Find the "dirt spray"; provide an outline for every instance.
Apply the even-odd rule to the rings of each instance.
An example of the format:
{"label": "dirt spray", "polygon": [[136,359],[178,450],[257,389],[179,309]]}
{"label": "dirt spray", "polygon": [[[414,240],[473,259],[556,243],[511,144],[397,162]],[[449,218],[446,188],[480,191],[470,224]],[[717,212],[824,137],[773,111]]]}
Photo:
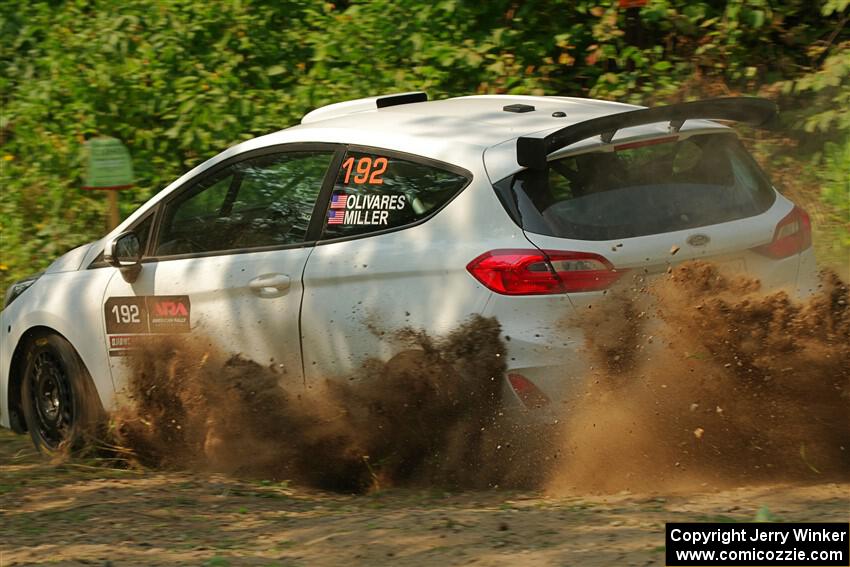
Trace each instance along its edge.
{"label": "dirt spray", "polygon": [[158,338],[143,344],[131,358],[130,404],[113,416],[118,444],[129,448],[142,464],[155,467],[201,469],[262,478],[287,479],[325,489],[356,492],[391,486],[440,486],[446,488],[518,487],[554,491],[674,490],[784,480],[822,480],[850,478],[850,312],[847,285],[827,273],[817,294],[801,304],[782,292],[763,294],[756,280],[725,276],[707,263],[687,263],[651,283],[636,281],[606,295],[587,317],[565,323],[583,328],[586,354],[593,363],[577,402],[566,409],[558,427],[510,423],[501,408],[506,351],[497,320],[474,317],[443,338],[410,329],[397,331],[400,354],[389,361],[368,360],[355,376],[327,381],[310,390],[285,390],[275,369],[220,351],[199,336]]}

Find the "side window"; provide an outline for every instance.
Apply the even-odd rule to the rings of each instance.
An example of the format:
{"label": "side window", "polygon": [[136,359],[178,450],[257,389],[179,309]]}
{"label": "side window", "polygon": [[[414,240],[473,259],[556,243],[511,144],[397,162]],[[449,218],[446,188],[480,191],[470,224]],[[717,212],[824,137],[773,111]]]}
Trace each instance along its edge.
{"label": "side window", "polygon": [[377,153],[347,152],[337,177],[325,221],[322,238],[329,239],[364,234],[407,225],[422,219],[446,203],[464,188],[469,181],[467,177],[445,169]]}
{"label": "side window", "polygon": [[193,196],[186,200],[179,208],[175,210],[174,221],[178,223],[198,218],[215,218],[219,212],[233,183],[234,177],[229,170],[223,174],[202,182],[192,191]]}
{"label": "side window", "polygon": [[164,206],[162,225],[155,253],[160,256],[296,244],[304,241],[314,206],[333,155],[331,151],[321,152],[296,152],[266,155],[239,162],[202,181]]}

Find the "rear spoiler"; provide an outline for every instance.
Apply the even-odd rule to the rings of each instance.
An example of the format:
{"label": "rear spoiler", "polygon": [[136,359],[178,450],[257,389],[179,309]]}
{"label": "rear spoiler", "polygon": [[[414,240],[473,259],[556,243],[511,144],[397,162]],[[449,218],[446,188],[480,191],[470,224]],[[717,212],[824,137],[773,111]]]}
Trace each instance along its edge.
{"label": "rear spoiler", "polygon": [[778,109],[774,103],[766,99],[751,97],[729,97],[703,100],[623,112],[592,119],[568,126],[542,137],[519,137],[517,141],[517,160],[520,165],[534,169],[546,169],[548,155],[579,141],[600,135],[603,143],[609,144],[619,129],[661,122],[668,122],[671,133],[677,133],[687,119],[715,119],[749,123],[757,126],[764,125],[777,115]]}

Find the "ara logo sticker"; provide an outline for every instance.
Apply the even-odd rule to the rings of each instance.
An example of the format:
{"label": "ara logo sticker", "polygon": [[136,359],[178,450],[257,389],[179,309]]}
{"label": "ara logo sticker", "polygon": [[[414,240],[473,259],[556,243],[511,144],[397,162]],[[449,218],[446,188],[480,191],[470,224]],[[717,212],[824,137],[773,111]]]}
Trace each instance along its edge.
{"label": "ara logo sticker", "polygon": [[407,197],[403,195],[383,195],[377,194],[353,195],[337,192],[331,198],[330,209],[327,216],[327,225],[387,225],[390,212],[404,209],[407,205]]}
{"label": "ara logo sticker", "polygon": [[148,296],[147,300],[149,311],[150,333],[188,332],[190,328],[189,314],[190,310],[189,296]]}
{"label": "ara logo sticker", "polygon": [[186,308],[182,303],[170,301],[163,301],[156,304],[156,316],[185,317],[189,316]]}

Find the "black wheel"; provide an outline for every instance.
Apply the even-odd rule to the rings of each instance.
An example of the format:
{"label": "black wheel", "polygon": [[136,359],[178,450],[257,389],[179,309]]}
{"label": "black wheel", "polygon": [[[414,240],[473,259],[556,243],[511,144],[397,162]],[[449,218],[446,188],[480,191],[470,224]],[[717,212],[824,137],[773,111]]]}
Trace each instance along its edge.
{"label": "black wheel", "polygon": [[58,335],[47,335],[34,339],[29,348],[22,387],[22,408],[27,427],[34,444],[39,451],[48,454],[67,449],[72,451],[80,447],[88,435],[93,434],[102,411],[100,403],[90,377],[78,355],[69,342]]}

